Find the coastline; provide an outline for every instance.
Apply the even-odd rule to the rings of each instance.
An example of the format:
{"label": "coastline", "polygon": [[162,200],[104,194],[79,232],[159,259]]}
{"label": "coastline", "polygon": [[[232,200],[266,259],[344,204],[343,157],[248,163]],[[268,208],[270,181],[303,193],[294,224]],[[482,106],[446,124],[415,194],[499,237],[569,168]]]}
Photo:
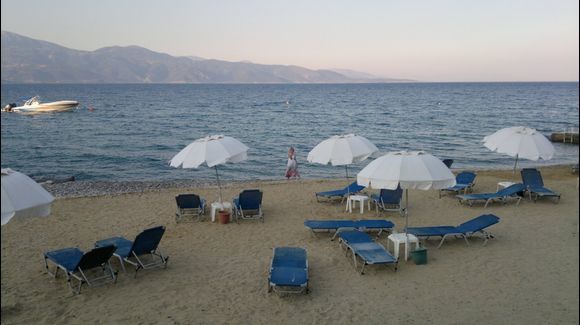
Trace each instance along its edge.
{"label": "coastline", "polygon": [[[138,193],[152,192],[164,190],[168,190],[194,188],[217,188],[217,182],[209,180],[172,180],[170,181],[73,181],[58,183],[50,183],[44,182],[40,184],[56,198],[71,198],[92,197]],[[298,180],[275,179],[243,180],[238,181],[232,180],[220,183],[224,188],[242,185],[275,184],[297,181],[304,182],[339,181],[346,179],[337,177],[338,178],[305,178]],[[451,170],[456,173],[461,170],[473,170],[484,175],[500,177],[512,177],[511,173],[512,169],[458,169],[452,168]],[[567,169],[571,170],[573,164],[560,164],[558,165],[550,165],[538,167],[542,172],[550,172],[554,170]],[[356,177],[348,177],[351,182],[356,180]],[[520,179],[519,173],[516,171],[516,179]]]}

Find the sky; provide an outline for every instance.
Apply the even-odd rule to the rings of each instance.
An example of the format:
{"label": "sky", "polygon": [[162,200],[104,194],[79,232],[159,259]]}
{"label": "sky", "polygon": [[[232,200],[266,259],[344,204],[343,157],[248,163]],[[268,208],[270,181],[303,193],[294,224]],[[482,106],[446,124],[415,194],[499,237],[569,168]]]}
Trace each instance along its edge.
{"label": "sky", "polygon": [[335,0],[242,0],[189,1],[183,0],[109,0],[89,1],[67,0],[1,0],[1,29],[75,49],[91,51],[102,47],[135,45],[176,56],[194,56],[231,61],[250,61],[254,63],[296,65],[312,69],[349,69],[391,78],[405,78],[428,82],[447,81],[579,81],[579,0],[376,0],[347,1]]}

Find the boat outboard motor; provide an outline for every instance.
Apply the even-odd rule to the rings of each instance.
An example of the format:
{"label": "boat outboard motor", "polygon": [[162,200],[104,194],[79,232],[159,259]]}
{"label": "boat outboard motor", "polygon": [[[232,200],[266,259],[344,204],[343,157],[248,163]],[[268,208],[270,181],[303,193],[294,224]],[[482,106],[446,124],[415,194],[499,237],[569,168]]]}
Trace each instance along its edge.
{"label": "boat outboard motor", "polygon": [[16,103],[11,103],[7,104],[4,108],[4,111],[9,112],[11,112],[13,108],[17,106]]}

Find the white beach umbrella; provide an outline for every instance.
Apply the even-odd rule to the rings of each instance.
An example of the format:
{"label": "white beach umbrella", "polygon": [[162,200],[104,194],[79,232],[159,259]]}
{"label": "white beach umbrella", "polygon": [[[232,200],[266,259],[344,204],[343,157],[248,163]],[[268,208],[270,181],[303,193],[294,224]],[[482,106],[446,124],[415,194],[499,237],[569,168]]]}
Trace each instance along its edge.
{"label": "white beach umbrella", "polygon": [[515,174],[519,157],[535,161],[539,159],[548,160],[552,158],[554,154],[554,148],[552,144],[543,134],[532,128],[517,126],[502,129],[488,136],[484,137],[484,146],[493,151],[515,157],[515,162],[513,172]]}
{"label": "white beach umbrella", "polygon": [[313,163],[318,163],[323,165],[330,164],[334,166],[341,165],[345,166],[346,177],[348,178],[348,165],[363,161],[379,149],[367,139],[361,136],[350,134],[346,135],[335,135],[323,141],[314,147],[309,153],[307,157],[307,161]]}
{"label": "white beach umbrella", "polygon": [[437,158],[421,151],[415,152],[399,151],[401,152],[391,152],[373,161],[360,171],[357,176],[357,184],[376,189],[386,189],[395,190],[399,186],[406,191],[406,207],[405,211],[406,219],[405,229],[407,229],[408,223],[408,189],[419,189],[423,190],[448,188],[456,184],[455,177],[443,162]]}
{"label": "white beach umbrella", "polygon": [[217,166],[221,164],[230,163],[235,163],[243,161],[247,159],[247,153],[248,147],[234,138],[222,135],[215,135],[196,140],[187,146],[171,159],[170,166],[174,167],[191,168],[197,168],[204,163],[209,167],[215,167],[219,191],[219,199],[222,203],[222,195],[221,188]]}
{"label": "white beach umbrella", "polygon": [[55,198],[40,185],[26,175],[7,168],[8,169],[1,169],[1,225],[6,225],[13,217],[31,217],[40,216],[45,217],[50,214],[51,204]]}

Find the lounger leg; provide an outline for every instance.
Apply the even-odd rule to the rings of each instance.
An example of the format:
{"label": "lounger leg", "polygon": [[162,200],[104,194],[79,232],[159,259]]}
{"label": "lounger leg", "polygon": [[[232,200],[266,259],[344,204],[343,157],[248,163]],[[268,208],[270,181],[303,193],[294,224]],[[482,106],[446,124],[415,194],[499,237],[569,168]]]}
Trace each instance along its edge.
{"label": "lounger leg", "polygon": [[124,273],[126,273],[126,269],[124,264],[124,260],[120,257],[122,256],[116,255],[119,260],[119,262]]}
{"label": "lounger leg", "polygon": [[440,248],[444,242],[446,238],[447,235],[443,235],[445,236],[442,236],[442,238],[438,246],[436,247],[439,248]]}

